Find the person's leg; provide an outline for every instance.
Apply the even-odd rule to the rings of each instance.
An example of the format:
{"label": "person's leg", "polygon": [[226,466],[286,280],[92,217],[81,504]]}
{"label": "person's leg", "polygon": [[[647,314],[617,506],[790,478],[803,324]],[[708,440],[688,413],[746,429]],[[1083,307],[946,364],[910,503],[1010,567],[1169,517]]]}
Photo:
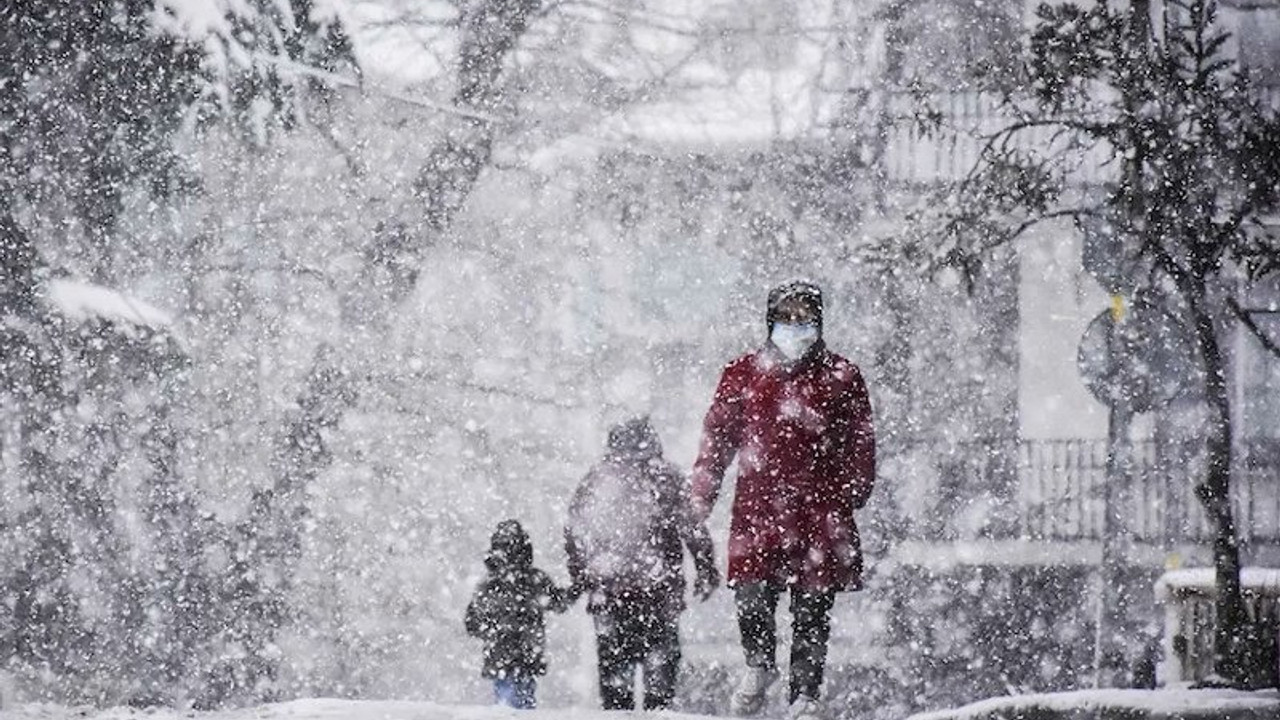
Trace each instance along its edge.
{"label": "person's leg", "polygon": [[537,678],[532,675],[518,677],[514,681],[515,697],[516,703],[512,706],[519,709],[536,709],[536,698]]}
{"label": "person's leg", "polygon": [[493,681],[495,704],[511,707],[516,707],[516,695],[514,683],[510,678],[495,678]]}
{"label": "person's leg", "polygon": [[830,613],[834,603],[835,591],[805,591],[793,589],[791,595],[791,609],[793,624],[793,639],[791,653],[789,702],[794,703],[801,695],[813,700],[818,699],[823,678],[830,632]]}
{"label": "person's leg", "polygon": [[644,706],[646,710],[666,709],[674,698],[681,656],[681,651],[677,619],[664,620],[660,614],[655,612],[649,616],[652,621],[646,634],[647,640],[643,666],[645,688],[644,697]]}
{"label": "person's leg", "polygon": [[747,667],[776,669],[776,610],[780,592],[778,588],[763,583],[742,584],[735,588],[735,599],[742,646]]}
{"label": "person's leg", "polygon": [[730,700],[730,710],[735,716],[750,716],[758,714],[765,704],[768,688],[779,678],[776,666],[776,610],[780,590],[762,583],[742,585],[735,588],[735,598],[742,645],[747,666]]}
{"label": "person's leg", "polygon": [[601,608],[594,616],[596,629],[599,681],[602,706],[605,710],[634,710],[634,691],[635,661],[631,658],[626,623],[620,606],[611,604],[605,608]]}

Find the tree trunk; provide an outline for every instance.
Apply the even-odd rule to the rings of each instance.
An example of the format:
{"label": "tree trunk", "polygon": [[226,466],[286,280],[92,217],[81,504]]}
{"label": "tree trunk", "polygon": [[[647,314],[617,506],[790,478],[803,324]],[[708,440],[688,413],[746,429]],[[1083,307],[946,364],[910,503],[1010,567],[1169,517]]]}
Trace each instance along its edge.
{"label": "tree trunk", "polygon": [[[357,287],[366,291],[344,303],[343,319],[353,338],[352,347],[369,348],[368,335],[377,331],[416,284],[417,268],[426,249],[448,230],[488,163],[495,132],[494,121],[468,117],[462,126],[435,143],[413,185],[414,196],[419,200],[425,223],[418,225],[394,219],[381,224],[364,253]],[[320,429],[337,425],[358,396],[353,379],[363,376],[350,366],[357,365],[335,348],[321,347],[298,402],[300,413],[292,417],[278,441],[277,459],[276,486],[288,494],[301,490],[330,462]],[[481,115],[496,112],[505,97],[500,71],[541,4],[541,0],[481,0],[464,12],[459,53],[458,89],[453,103]]]}
{"label": "tree trunk", "polygon": [[1241,563],[1239,545],[1231,502],[1230,485],[1232,461],[1232,423],[1230,394],[1225,375],[1225,364],[1218,338],[1216,325],[1206,305],[1204,281],[1190,280],[1197,286],[1190,288],[1188,300],[1195,342],[1204,365],[1206,402],[1210,413],[1206,442],[1206,467],[1203,481],[1196,486],[1196,493],[1214,529],[1213,549],[1216,587],[1214,641],[1214,672],[1231,685],[1251,684],[1252,664],[1248,659],[1250,644],[1240,578]]}
{"label": "tree trunk", "polygon": [[[483,169],[488,165],[496,129],[492,116],[503,106],[502,69],[541,4],[541,0],[480,0],[462,14],[456,105],[474,114],[435,143],[412,187],[424,220],[421,224],[394,219],[381,224],[364,252],[357,286],[362,291],[344,299],[343,321],[348,339],[343,349],[321,346],[293,412],[275,440],[274,486],[257,497],[256,520],[272,529],[266,557],[258,558],[278,571],[283,581],[269,594],[272,608],[284,600],[299,542],[307,488],[332,461],[321,430],[337,426],[358,398],[357,380],[368,375],[366,356],[401,302],[413,289],[423,255],[449,228],[474,188]],[[277,628],[265,617],[258,630],[268,640]],[[251,575],[261,568],[245,567]]]}

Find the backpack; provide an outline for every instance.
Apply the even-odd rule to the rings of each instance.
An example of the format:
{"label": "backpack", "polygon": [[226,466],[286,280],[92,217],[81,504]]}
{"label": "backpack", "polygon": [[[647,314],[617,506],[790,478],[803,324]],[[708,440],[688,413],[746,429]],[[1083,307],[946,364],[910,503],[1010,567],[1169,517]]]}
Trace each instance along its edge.
{"label": "backpack", "polygon": [[661,531],[666,519],[660,495],[660,467],[647,461],[629,462],[610,459],[601,463],[591,470],[580,489],[570,513],[570,531],[581,550],[586,572],[594,580],[613,585],[644,587],[660,582],[668,571],[661,544]]}

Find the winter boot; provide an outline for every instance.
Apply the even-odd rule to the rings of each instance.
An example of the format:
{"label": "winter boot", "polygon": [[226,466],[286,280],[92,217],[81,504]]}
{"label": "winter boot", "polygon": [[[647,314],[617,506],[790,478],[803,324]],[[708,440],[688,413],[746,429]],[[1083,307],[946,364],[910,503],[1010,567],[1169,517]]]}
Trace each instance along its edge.
{"label": "winter boot", "polygon": [[791,704],[788,711],[788,720],[824,720],[822,712],[822,707],[817,699],[802,694],[795,699]]}
{"label": "winter boot", "polygon": [[742,717],[758,715],[764,705],[768,689],[779,677],[778,671],[773,668],[748,666],[730,700],[730,710],[733,715]]}

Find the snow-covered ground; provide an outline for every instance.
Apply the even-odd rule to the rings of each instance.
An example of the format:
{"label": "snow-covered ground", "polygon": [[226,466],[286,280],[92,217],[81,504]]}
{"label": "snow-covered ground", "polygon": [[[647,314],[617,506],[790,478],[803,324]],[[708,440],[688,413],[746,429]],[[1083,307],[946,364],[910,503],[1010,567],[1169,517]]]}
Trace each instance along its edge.
{"label": "snow-covered ground", "polygon": [[[956,709],[914,715],[908,720],[977,720],[981,718],[1010,718],[1095,717],[1095,711],[1113,710],[1131,718],[1260,720],[1280,717],[1280,691],[1193,690],[1183,688],[1155,690],[1103,690],[1015,696],[989,699]],[[556,708],[523,712],[499,707],[453,705],[408,701],[366,701],[331,699],[308,699],[221,712],[198,712],[164,709],[138,709],[125,707],[102,710],[44,704],[18,705],[0,712],[3,720],[254,720],[496,720],[558,718],[573,720],[617,720],[621,714],[588,708]],[[663,711],[660,716],[668,720],[703,717]],[[827,709],[832,720],[847,717],[836,708]]]}
{"label": "snow-covered ground", "polygon": [[1114,717],[1183,720],[1201,719],[1268,720],[1280,717],[1280,692],[1273,690],[1250,692],[1221,689],[1192,690],[1184,687],[1154,690],[1127,690],[1111,689],[1025,695],[991,698],[956,709],[912,715],[909,720],[980,720],[991,718],[1050,720],[1054,718],[1110,718]]}
{"label": "snow-covered ground", "polygon": [[[362,701],[331,699],[307,699],[222,712],[197,712],[162,709],[137,709],[124,707],[98,711],[45,704],[22,705],[0,713],[5,720],[63,720],[91,718],[95,720],[131,720],[145,718],[149,720],[285,720],[508,720],[515,718],[535,719],[552,717],[573,720],[618,720],[620,713],[583,708],[559,708],[546,710],[520,711],[500,707],[454,706],[423,702],[397,701]],[[663,712],[662,717],[673,720],[700,716]]]}

